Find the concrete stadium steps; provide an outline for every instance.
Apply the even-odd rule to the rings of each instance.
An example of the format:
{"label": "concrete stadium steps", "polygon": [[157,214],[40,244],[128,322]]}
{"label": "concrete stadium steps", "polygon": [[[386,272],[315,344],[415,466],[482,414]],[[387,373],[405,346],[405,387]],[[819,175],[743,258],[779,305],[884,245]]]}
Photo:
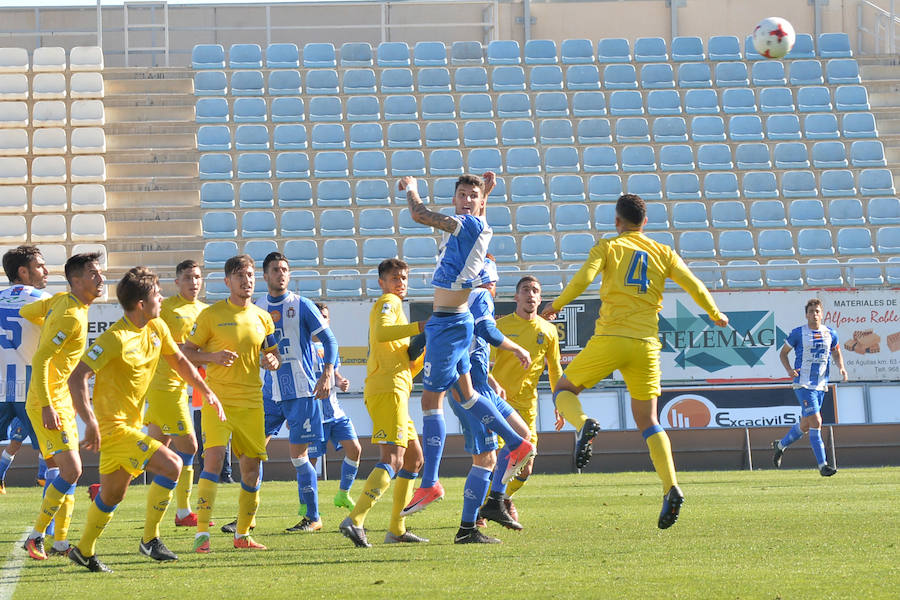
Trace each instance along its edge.
{"label": "concrete stadium steps", "polygon": [[[153,150],[181,150],[187,152],[195,153],[195,133],[155,133],[153,140],[155,145]],[[107,147],[107,152],[145,151],[146,135],[142,134],[111,134],[107,131],[106,141]]]}

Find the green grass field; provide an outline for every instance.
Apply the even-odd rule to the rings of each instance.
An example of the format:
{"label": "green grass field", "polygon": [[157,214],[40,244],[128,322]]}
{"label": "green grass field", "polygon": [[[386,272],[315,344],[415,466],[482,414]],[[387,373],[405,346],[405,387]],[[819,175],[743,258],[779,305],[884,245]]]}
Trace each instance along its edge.
{"label": "green grass field", "polygon": [[[390,503],[386,498],[371,511],[367,524],[373,549],[355,549],[336,529],[345,512],[330,505],[337,482],[320,483],[325,530],[314,534],[287,534],[282,531],[297,521],[295,483],[265,482],[255,538],[269,547],[269,552],[234,551],[229,536],[215,531],[212,555],[191,554],[193,530],[176,530],[167,514],[162,539],[181,557],[177,563],[157,564],[136,552],[143,525],[145,487],[134,487],[100,540],[97,553],[116,573],[109,575],[88,573],[60,558],[38,562],[27,559],[19,572],[8,561],[24,553],[16,547],[38,510],[39,489],[12,488],[0,500],[0,538],[5,549],[0,599],[15,585],[13,598],[42,598],[52,589],[69,597],[178,599],[259,598],[568,598],[898,598],[900,576],[900,468],[842,469],[837,476],[823,480],[815,470],[773,471],[684,472],[680,481],[687,498],[680,521],[667,532],[655,528],[662,492],[654,473],[536,475],[515,498],[526,531],[516,533],[491,524],[487,530],[505,543],[493,546],[457,546],[451,543],[459,521],[462,478],[445,479],[446,500],[406,520],[410,529],[431,539],[431,544],[412,546],[382,545]],[[237,484],[220,488],[215,519],[219,525],[230,520],[237,503]],[[70,536],[77,541],[88,503],[86,491],[80,487]],[[362,481],[356,481],[353,496],[360,492]]]}

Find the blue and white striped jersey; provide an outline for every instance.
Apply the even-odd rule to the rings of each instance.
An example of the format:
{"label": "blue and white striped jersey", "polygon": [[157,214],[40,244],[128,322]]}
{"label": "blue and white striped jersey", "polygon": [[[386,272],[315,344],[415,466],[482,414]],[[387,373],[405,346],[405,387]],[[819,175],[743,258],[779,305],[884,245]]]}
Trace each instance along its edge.
{"label": "blue and white striped jersey", "polygon": [[455,290],[475,288],[487,282],[480,276],[487,251],[493,232],[484,218],[471,215],[452,215],[460,223],[454,233],[443,232],[443,236],[437,265],[433,276],[432,285],[439,288]]}
{"label": "blue and white striped jersey", "polygon": [[266,295],[258,299],[255,304],[271,314],[275,327],[275,336],[282,362],[276,372],[265,370],[263,376],[263,398],[275,402],[312,396],[316,381],[315,366],[311,337],[328,327],[321,314],[311,300],[288,291],[283,297],[275,298]]}
{"label": "blue and white striped jersey", "polygon": [[827,389],[830,364],[831,352],[839,344],[837,332],[828,326],[815,330],[810,329],[807,324],[792,330],[785,342],[795,350],[794,368],[799,372],[799,376],[794,379],[794,386],[804,388],[816,390],[823,390]]}
{"label": "blue and white striped jersey", "polygon": [[19,316],[20,308],[35,301],[49,297],[48,293],[30,286],[17,284],[0,291],[0,402],[26,402],[27,387],[31,377],[31,362],[40,338],[40,328]]}
{"label": "blue and white striped jersey", "polygon": [[[331,392],[328,398],[320,400],[322,408],[322,420],[324,424],[344,417],[345,413],[342,408],[337,398],[337,389],[335,386],[335,377],[332,375],[331,386]],[[324,367],[324,345],[320,342],[316,340],[313,344],[314,372],[317,380],[322,374]],[[338,358],[334,366],[335,372],[340,366],[340,362]]]}

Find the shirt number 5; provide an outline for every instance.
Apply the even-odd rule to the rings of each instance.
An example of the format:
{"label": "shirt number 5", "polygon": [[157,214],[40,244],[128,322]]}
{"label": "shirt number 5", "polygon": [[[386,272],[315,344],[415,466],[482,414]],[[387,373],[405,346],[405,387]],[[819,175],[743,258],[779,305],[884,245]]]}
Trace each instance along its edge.
{"label": "shirt number 5", "polygon": [[649,281],[647,277],[648,261],[648,254],[643,251],[634,251],[626,276],[625,281],[625,286],[636,286],[641,294],[646,293],[649,285]]}

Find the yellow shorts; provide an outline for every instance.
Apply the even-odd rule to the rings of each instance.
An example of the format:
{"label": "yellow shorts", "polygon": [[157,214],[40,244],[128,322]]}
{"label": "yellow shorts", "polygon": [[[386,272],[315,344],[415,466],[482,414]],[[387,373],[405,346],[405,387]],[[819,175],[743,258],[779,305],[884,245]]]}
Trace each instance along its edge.
{"label": "yellow shorts", "polygon": [[149,390],[147,394],[147,407],[144,418],[144,425],[153,424],[158,426],[166,436],[185,436],[194,434],[188,398],[183,390],[178,389],[170,391]]}
{"label": "yellow shorts", "polygon": [[155,452],[163,445],[140,430],[124,425],[120,425],[111,431],[101,432],[101,442],[99,468],[99,474],[110,474],[121,468],[127,472],[133,477],[143,472],[147,463]]}
{"label": "yellow shorts", "polygon": [[[509,402],[510,406],[519,414],[527,426],[530,432],[530,436],[529,441],[537,448],[538,435],[537,432],[537,407],[535,403],[530,401],[526,403]],[[502,448],[502,438],[499,438]]]}
{"label": "yellow shorts", "polygon": [[214,408],[205,403],[201,409],[201,426],[204,449],[226,446],[231,437],[232,451],[238,457],[245,456],[267,460],[264,412],[262,405],[255,407],[242,407],[224,406],[226,421],[220,421]]}
{"label": "yellow shorts", "polygon": [[409,394],[401,392],[391,392],[387,393],[379,393],[365,394],[365,403],[373,423],[372,444],[392,444],[406,448],[410,441],[418,439],[414,423],[410,418],[408,408]]}
{"label": "yellow shorts", "polygon": [[565,370],[565,376],[573,385],[591,388],[615,370],[619,370],[631,397],[636,400],[649,400],[661,394],[660,381],[661,375],[659,363],[660,342],[616,336],[603,336],[593,335],[583,350],[575,357]]}
{"label": "yellow shorts", "polygon": [[61,422],[61,428],[57,430],[46,429],[43,425],[42,407],[28,405],[26,410],[36,435],[44,459],[51,459],[56,453],[67,451],[79,452],[79,434],[74,411],[57,411]]}

